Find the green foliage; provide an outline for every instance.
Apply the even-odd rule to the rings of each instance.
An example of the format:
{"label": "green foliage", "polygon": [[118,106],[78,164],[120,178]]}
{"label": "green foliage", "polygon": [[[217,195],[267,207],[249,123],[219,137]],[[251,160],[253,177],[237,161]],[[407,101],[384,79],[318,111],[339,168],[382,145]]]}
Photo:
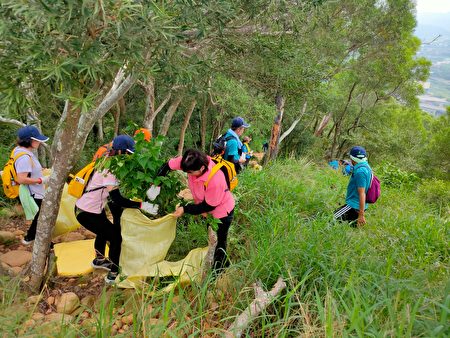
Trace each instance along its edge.
{"label": "green foliage", "polygon": [[182,186],[178,178],[174,172],[165,177],[157,176],[158,170],[165,162],[160,156],[163,137],[154,138],[149,142],[145,142],[143,134],[136,135],[136,146],[135,153],[131,155],[118,155],[104,158],[97,164],[99,168],[107,169],[116,176],[120,183],[120,189],[124,196],[131,198],[137,198],[143,200],[146,198],[146,191],[153,185],[161,186],[161,192],[154,202],[159,205],[159,214],[164,215],[173,212],[176,206],[179,202],[178,194]]}
{"label": "green foliage", "polygon": [[437,179],[427,179],[423,180],[418,188],[418,193],[421,195],[424,202],[433,206],[437,208],[442,216],[449,215],[450,213],[450,182]]}
{"label": "green foliage", "polygon": [[414,173],[410,173],[402,170],[393,164],[388,162],[382,162],[379,167],[379,170],[377,171],[377,175],[380,179],[383,185],[394,187],[399,187],[403,185],[409,186],[413,186],[419,182],[420,178]]}

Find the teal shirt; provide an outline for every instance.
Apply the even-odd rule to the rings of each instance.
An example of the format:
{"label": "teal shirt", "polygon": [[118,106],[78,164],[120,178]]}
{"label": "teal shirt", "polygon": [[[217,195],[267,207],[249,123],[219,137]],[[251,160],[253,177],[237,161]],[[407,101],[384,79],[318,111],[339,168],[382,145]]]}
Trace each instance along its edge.
{"label": "teal shirt", "polygon": [[239,161],[240,157],[240,152],[238,138],[237,140],[235,134],[232,133],[231,134],[229,130],[224,137],[233,136],[230,140],[227,141],[226,148],[223,157],[226,160],[230,161],[235,162]]}
{"label": "teal shirt", "polygon": [[[349,183],[347,188],[346,203],[348,205],[354,209],[359,210],[359,199],[358,188],[364,187],[366,193],[370,186],[371,176],[371,168],[367,162],[357,163],[353,168],[353,174],[351,175]],[[365,208],[366,210],[369,204],[365,203]]]}

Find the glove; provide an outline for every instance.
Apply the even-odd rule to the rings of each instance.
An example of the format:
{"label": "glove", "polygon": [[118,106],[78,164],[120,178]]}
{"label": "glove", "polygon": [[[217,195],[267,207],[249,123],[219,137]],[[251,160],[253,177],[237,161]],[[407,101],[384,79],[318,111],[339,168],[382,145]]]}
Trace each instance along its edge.
{"label": "glove", "polygon": [[154,215],[156,215],[158,211],[159,207],[159,205],[150,203],[148,202],[142,202],[141,205],[140,209],[143,210],[148,213]]}
{"label": "glove", "polygon": [[156,197],[160,194],[161,188],[160,186],[151,185],[151,187],[147,190],[146,194],[147,196],[150,201],[154,201]]}
{"label": "glove", "polygon": [[50,178],[50,176],[43,176],[39,179],[41,179],[41,183],[39,184],[43,184],[46,185],[48,182]]}

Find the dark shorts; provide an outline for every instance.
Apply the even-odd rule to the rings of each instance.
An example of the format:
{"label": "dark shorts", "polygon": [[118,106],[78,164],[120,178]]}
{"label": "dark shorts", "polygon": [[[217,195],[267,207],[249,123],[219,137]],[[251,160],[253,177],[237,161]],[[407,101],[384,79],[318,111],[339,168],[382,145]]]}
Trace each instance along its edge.
{"label": "dark shorts", "polygon": [[353,208],[348,205],[344,205],[335,210],[334,214],[334,218],[338,220],[339,221],[347,221],[351,223],[351,224],[356,222],[358,218],[359,211]]}

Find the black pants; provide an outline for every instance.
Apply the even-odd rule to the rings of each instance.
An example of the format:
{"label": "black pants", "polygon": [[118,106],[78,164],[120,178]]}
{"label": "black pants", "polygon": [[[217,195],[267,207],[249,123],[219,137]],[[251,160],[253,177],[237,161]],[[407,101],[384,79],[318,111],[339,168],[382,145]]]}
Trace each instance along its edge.
{"label": "black pants", "polygon": [[78,209],[77,219],[82,226],[96,234],[94,245],[97,258],[104,258],[106,245],[106,242],[109,241],[109,259],[112,261],[113,265],[111,269],[112,272],[118,272],[122,240],[121,233],[120,223],[111,223],[107,217],[104,209],[101,214],[96,214],[79,210]]}
{"label": "black pants", "polygon": [[229,228],[233,219],[234,209],[227,216],[219,219],[220,221],[217,232],[217,244],[214,255],[214,259],[213,268],[216,273],[220,272],[230,264],[226,253],[227,237]]}
{"label": "black pants", "polygon": [[24,239],[28,241],[33,240],[35,239],[37,227],[37,223],[40,212],[42,201],[42,199],[37,199],[33,197],[33,198],[36,203],[38,207],[38,211],[35,216],[30,226]]}
{"label": "black pants", "polygon": [[359,211],[355,209],[350,207],[350,206],[346,204],[342,206],[335,210],[334,214],[334,218],[338,220],[339,221],[347,221],[351,224],[349,225],[355,226],[359,215]]}

